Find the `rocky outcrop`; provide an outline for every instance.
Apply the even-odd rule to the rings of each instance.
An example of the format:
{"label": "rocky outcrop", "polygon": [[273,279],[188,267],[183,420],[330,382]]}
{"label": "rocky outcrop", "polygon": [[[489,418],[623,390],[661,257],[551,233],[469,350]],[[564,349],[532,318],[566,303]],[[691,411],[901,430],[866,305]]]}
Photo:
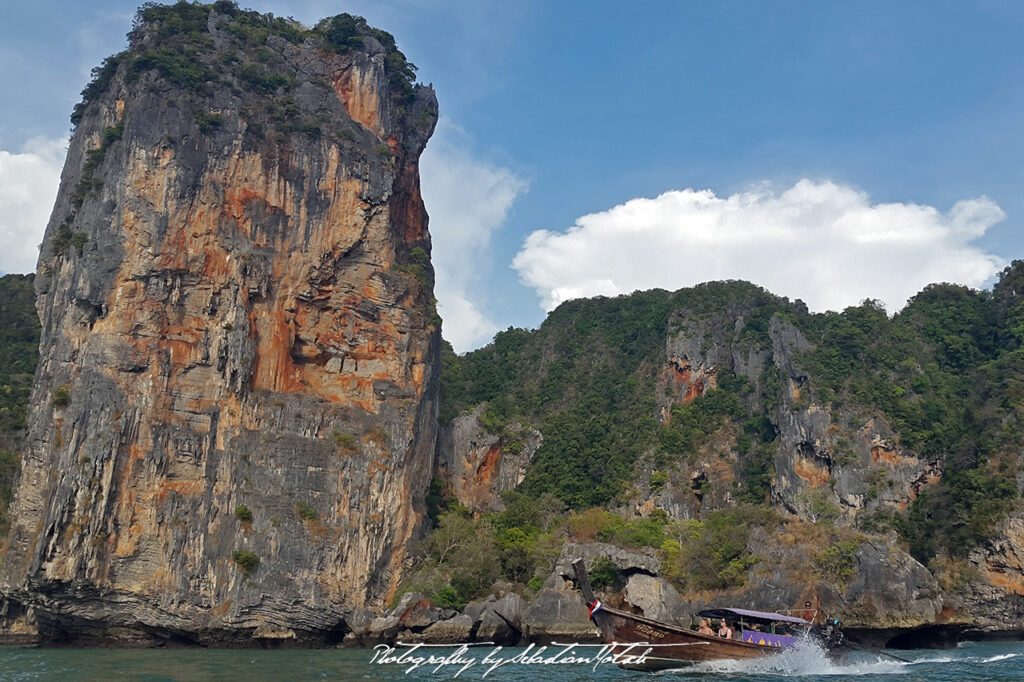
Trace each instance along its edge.
{"label": "rocky outcrop", "polygon": [[459,503],[475,511],[498,511],[505,509],[500,494],[515,489],[526,475],[527,467],[533,455],[541,445],[542,437],[539,431],[517,423],[505,426],[499,434],[488,432],[479,422],[486,406],[481,404],[468,414],[458,416],[448,425],[441,428],[438,439],[437,460],[437,475],[447,482],[451,492]]}
{"label": "rocky outcrop", "polygon": [[591,642],[599,640],[598,631],[589,618],[588,610],[579,594],[573,590],[566,588],[561,590],[549,589],[542,589],[536,596],[523,615],[522,621],[523,635],[528,641],[547,643],[551,641],[568,642]]}
{"label": "rocky outcrop", "polygon": [[463,612],[474,619],[475,639],[479,642],[492,642],[498,645],[517,645],[524,639],[522,621],[526,608],[526,603],[520,595],[510,592],[498,597],[491,595],[482,601],[470,603]]}
{"label": "rocky outcrop", "polygon": [[972,627],[981,632],[997,633],[1009,629],[1006,624],[1018,624],[1024,622],[1024,514],[1015,511],[1002,523],[994,537],[970,553],[966,566],[949,586],[964,599],[966,608],[971,612]]}
{"label": "rocky outcrop", "polygon": [[[801,357],[813,348],[798,328],[783,316],[774,315],[764,323],[770,345],[761,345],[746,330],[755,309],[754,299],[734,301],[715,312],[686,308],[675,311],[666,343],[666,362],[655,390],[660,421],[671,422],[673,406],[685,405],[718,386],[723,373],[732,373],[746,382],[745,407],[755,414],[772,406],[766,415],[778,440],[772,452],[770,502],[811,521],[823,520],[850,525],[879,511],[891,512],[907,508],[923,487],[941,480],[941,472],[936,461],[923,460],[900,445],[898,436],[882,416],[846,408],[838,409],[817,397],[815,381],[802,367]],[[673,518],[700,518],[708,512],[734,506],[743,481],[743,460],[750,455],[737,447],[737,424],[704,438],[699,446],[667,467],[642,460],[637,467],[637,481],[646,494],[633,508],[644,516],[657,507]]]}
{"label": "rocky outcrop", "polygon": [[878,542],[862,543],[855,552],[855,578],[841,596],[841,601],[834,610],[848,626],[891,627],[913,627],[936,622],[942,612],[943,598],[935,577],[921,564],[900,549]]}
{"label": "rocky outcrop", "polygon": [[44,636],[117,640],[128,632],[139,639],[242,643],[283,637],[309,643],[340,641],[353,608],[385,604],[400,582],[407,543],[421,522],[435,445],[439,326],[433,307],[427,216],[419,195],[418,158],[437,120],[433,90],[407,83],[408,67],[388,35],[347,16],[318,32],[229,6],[183,4],[144,8],[127,56],[111,58],[81,110],[40,257],[36,286],[43,325],[40,362],[30,406],[29,435],[2,560],[2,591],[34,613]]}
{"label": "rocky outcrop", "polygon": [[366,610],[357,609],[348,620],[352,630],[345,635],[343,644],[347,646],[372,646],[382,642],[392,644],[396,642],[440,644],[472,642],[488,642],[504,646],[516,645],[523,641],[523,628],[522,621],[526,603],[520,595],[510,592],[498,596],[493,594],[482,600],[471,602],[460,613],[453,609],[436,607],[424,594],[408,593],[402,596],[395,608],[378,617]]}
{"label": "rocky outcrop", "polygon": [[832,518],[851,523],[859,516],[881,509],[905,509],[925,485],[937,482],[942,476],[935,462],[922,460],[899,446],[897,436],[882,416],[867,417],[847,411],[833,411],[831,406],[815,401],[812,378],[798,368],[797,356],[810,348],[808,342],[792,324],[773,318],[769,329],[773,344],[772,361],[779,368],[783,383],[777,413],[780,444],[774,457],[775,479],[772,496],[779,504],[811,521]]}
{"label": "rocky outcrop", "polygon": [[469,615],[461,614],[448,619],[436,622],[425,629],[421,635],[402,636],[400,641],[413,643],[419,641],[438,644],[451,644],[464,643],[470,641],[474,624],[473,620]]}
{"label": "rocky outcrop", "polygon": [[660,568],[660,562],[653,554],[653,550],[646,552],[628,550],[608,543],[575,543],[569,542],[564,544],[555,568],[555,573],[569,579],[574,579],[574,572],[571,565],[576,559],[583,559],[588,571],[592,569],[595,561],[600,558],[608,560],[616,569],[625,574],[638,572],[656,576]]}
{"label": "rocky outcrop", "polygon": [[675,588],[667,581],[658,577],[637,573],[629,577],[623,592],[623,600],[628,604],[639,609],[645,617],[663,622],[672,623],[688,626],[691,614]]}

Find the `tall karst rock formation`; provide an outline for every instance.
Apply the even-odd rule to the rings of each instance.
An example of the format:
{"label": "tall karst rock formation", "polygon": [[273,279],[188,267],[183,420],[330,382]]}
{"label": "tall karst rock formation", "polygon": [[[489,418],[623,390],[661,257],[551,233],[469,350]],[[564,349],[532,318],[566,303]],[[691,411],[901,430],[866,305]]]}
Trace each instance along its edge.
{"label": "tall karst rock formation", "polygon": [[124,639],[173,637],[205,643],[284,637],[313,642],[341,638],[351,609],[386,602],[401,576],[407,543],[421,520],[434,450],[440,338],[432,291],[427,217],[419,192],[418,159],[437,121],[433,89],[413,84],[413,70],[388,34],[345,14],[310,28],[220,2],[210,5],[145,6],[140,12],[127,51],[104,62],[73,117],[76,127],[39,261],[36,303],[43,322],[41,352],[10,536],[2,550],[2,585],[10,615],[23,608],[35,618],[44,637]]}

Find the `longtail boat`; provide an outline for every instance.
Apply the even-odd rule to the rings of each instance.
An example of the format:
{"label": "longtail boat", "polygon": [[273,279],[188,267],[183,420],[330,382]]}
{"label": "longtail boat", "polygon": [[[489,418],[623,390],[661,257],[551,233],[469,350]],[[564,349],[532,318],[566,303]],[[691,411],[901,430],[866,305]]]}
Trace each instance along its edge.
{"label": "longtail boat", "polygon": [[[784,614],[732,608],[710,609],[698,613],[701,617],[725,620],[734,627],[734,638],[722,637],[715,634],[703,634],[697,630],[660,622],[649,618],[603,605],[595,596],[591,587],[583,560],[578,558],[572,565],[579,586],[587,603],[590,615],[612,655],[621,654],[620,667],[650,671],[677,668],[692,663],[721,660],[754,658],[777,654],[796,645],[807,638],[814,638],[828,653],[842,649],[843,638],[839,622],[832,619],[819,628],[804,618]],[[649,646],[650,652],[638,657]]]}

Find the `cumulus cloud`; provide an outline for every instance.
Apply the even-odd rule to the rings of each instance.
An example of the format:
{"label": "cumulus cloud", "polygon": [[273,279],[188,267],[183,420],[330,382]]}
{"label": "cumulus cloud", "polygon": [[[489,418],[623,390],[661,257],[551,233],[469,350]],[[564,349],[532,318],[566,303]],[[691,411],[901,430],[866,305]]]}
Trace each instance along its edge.
{"label": "cumulus cloud", "polygon": [[491,237],[504,223],[515,200],[526,188],[526,183],[507,168],[474,158],[465,132],[443,117],[421,160],[421,189],[429,215],[433,247],[432,260],[436,273],[435,293],[444,323],[444,336],[457,352],[464,352],[490,340],[499,327],[485,312],[487,303],[481,284],[489,269]]}
{"label": "cumulus cloud", "polygon": [[20,152],[16,153],[0,150],[0,245],[0,273],[27,273],[35,270],[39,246],[56,197],[60,175],[66,153],[67,138],[53,139],[34,138],[26,143]]}
{"label": "cumulus cloud", "polygon": [[882,300],[890,314],[902,308],[908,299],[929,283],[948,282],[980,288],[1006,264],[1003,260],[970,244],[1006,216],[998,205],[986,197],[962,200],[945,213],[933,207],[907,203],[872,204],[867,193],[831,182],[804,179],[779,194],[765,184],[724,198],[709,190],[669,191],[653,199],[637,198],[599,213],[584,215],[564,232],[541,230],[531,233],[512,263],[523,283],[535,289],[548,312],[566,300],[579,297],[620,294],[657,287],[673,290],[711,280],[740,279],[751,281],[777,294],[804,300],[813,311],[840,310],[868,298]]}

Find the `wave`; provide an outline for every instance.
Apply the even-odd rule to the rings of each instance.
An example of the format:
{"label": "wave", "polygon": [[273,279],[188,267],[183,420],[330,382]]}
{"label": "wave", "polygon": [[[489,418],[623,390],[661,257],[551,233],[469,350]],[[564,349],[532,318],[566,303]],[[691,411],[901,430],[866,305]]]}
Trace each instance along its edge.
{"label": "wave", "polygon": [[912,664],[923,664],[944,663],[959,662],[969,659],[947,656],[939,656],[935,657],[931,657],[917,658],[911,661]]}
{"label": "wave", "polygon": [[[1024,652],[968,651],[959,648],[955,652],[947,651],[941,652],[920,650],[898,652],[911,660],[897,660],[882,653],[856,652],[843,662],[836,662],[829,659],[823,649],[812,641],[804,641],[797,646],[768,657],[742,660],[728,660],[700,663],[660,673],[679,678],[699,678],[707,676],[720,676],[750,680],[755,679],[852,677],[865,675],[888,680],[907,675],[912,679],[1024,679],[1019,668]],[[989,664],[984,673],[979,666]],[[1004,663],[1015,658],[1014,663]]]}
{"label": "wave", "polygon": [[931,656],[914,659],[911,663],[916,664],[953,663],[965,663],[980,664],[997,662],[1007,660],[1021,655],[1017,653],[1006,653],[983,658],[976,656],[963,656],[959,657],[951,656]]}
{"label": "wave", "polygon": [[762,658],[739,660],[727,660],[699,663],[688,667],[661,673],[676,675],[683,673],[695,675],[717,674],[738,675],[768,675],[786,677],[825,676],[880,675],[903,674],[906,670],[906,663],[869,655],[862,660],[839,663],[831,661],[822,647],[810,640],[804,640],[796,646],[776,654]]}

